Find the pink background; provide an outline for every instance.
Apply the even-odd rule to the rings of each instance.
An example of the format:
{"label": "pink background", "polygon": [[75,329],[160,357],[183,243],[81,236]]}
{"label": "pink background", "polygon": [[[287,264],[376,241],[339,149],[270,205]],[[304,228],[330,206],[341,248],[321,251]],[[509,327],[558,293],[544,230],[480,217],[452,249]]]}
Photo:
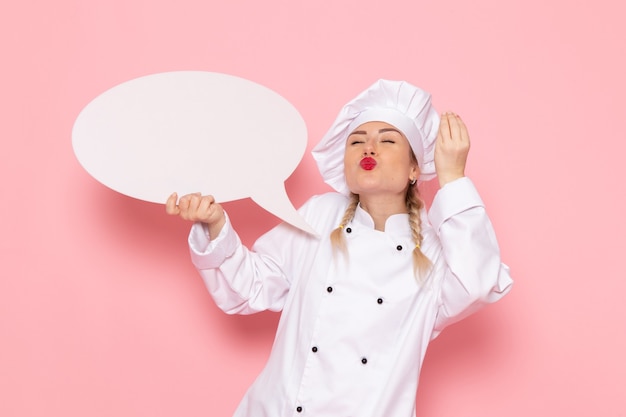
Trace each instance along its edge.
{"label": "pink background", "polygon": [[[468,123],[473,142],[469,171],[485,200],[516,283],[510,296],[446,331],[430,346],[416,402],[419,416],[626,416],[626,369],[624,241],[626,230],[623,174],[626,53],[625,8],[617,1],[474,0],[424,1],[218,1],[24,0],[2,4],[0,15],[1,78],[0,113],[1,166],[0,416],[228,416],[265,361],[278,317],[270,313],[247,317],[227,317],[214,306],[188,259],[186,240],[189,224],[166,216],[162,207],[122,196],[97,183],[78,165],[71,148],[71,127],[78,113],[95,96],[120,82],[151,73],[178,70],[204,70],[233,74],[266,85],[293,102],[309,125],[309,150],[329,126],[340,106],[377,78],[406,79],[432,92],[437,109],[458,111]],[[276,223],[276,219],[246,199],[226,205],[247,244]],[[326,191],[309,153],[286,184],[296,207],[313,194]]]}

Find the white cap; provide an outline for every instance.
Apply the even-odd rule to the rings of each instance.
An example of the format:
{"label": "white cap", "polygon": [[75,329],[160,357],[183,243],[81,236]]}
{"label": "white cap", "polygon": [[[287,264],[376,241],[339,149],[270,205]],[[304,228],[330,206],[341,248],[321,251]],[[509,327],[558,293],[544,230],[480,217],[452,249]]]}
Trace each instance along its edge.
{"label": "white cap", "polygon": [[345,142],[349,134],[356,128],[366,122],[376,121],[388,123],[400,130],[407,138],[416,157],[420,171],[419,181],[429,180],[435,177],[434,154],[435,142],[439,127],[439,117],[432,105],[430,94],[404,81],[391,81],[380,79],[343,107],[332,126],[319,143],[313,148],[312,152],[324,181],[340,193],[349,194],[344,173]]}

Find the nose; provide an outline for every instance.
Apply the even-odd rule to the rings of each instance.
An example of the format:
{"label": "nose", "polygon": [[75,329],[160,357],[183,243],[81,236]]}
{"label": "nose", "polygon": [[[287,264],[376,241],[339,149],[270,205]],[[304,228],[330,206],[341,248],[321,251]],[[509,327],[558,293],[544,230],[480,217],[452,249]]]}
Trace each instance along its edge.
{"label": "nose", "polygon": [[374,141],[369,140],[371,141],[367,141],[365,145],[363,155],[366,156],[370,156],[376,155],[376,150],[374,142]]}

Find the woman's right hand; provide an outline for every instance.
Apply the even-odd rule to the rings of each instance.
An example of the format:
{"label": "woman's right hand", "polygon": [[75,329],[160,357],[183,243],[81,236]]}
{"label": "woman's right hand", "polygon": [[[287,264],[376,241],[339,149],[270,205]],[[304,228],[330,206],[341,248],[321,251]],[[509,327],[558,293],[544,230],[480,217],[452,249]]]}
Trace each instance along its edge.
{"label": "woman's right hand", "polygon": [[173,193],[168,199],[166,203],[166,210],[167,214],[178,216],[185,220],[205,223],[208,227],[209,235],[212,239],[218,235],[225,223],[225,216],[224,211],[221,205],[215,202],[214,196],[209,195],[203,196],[199,193],[189,194],[182,196],[179,200],[177,193]]}

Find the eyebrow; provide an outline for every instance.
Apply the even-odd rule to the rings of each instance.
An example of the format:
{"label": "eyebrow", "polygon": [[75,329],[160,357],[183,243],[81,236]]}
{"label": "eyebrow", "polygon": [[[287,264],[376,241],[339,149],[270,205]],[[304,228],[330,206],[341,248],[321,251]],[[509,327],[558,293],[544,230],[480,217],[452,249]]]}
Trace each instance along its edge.
{"label": "eyebrow", "polygon": [[[384,133],[390,131],[396,132],[400,134],[402,134],[400,131],[394,128],[383,128],[378,130],[378,133]],[[367,132],[362,130],[358,130],[360,131],[353,131],[349,136],[356,134],[367,134]]]}

